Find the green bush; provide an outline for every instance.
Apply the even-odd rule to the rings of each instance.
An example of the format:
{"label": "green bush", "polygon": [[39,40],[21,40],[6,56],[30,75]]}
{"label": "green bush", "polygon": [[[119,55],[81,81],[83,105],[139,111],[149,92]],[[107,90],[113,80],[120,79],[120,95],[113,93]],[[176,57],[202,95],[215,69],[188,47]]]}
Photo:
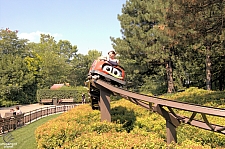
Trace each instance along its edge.
{"label": "green bush", "polygon": [[[81,105],[69,111],[41,126],[35,131],[38,148],[63,148],[67,149],[74,148],[136,148],[149,148],[156,149],[154,148],[171,149],[196,148],[200,149],[223,148],[224,146],[225,136],[220,134],[204,130],[185,124],[180,125],[177,129],[178,143],[172,143],[168,145],[166,142],[166,127],[164,118],[157,114],[149,111],[124,99],[111,102],[112,119],[111,123],[105,121],[100,123],[100,111],[94,110],[93,111],[89,105]],[[219,121],[223,124],[222,119],[218,119],[214,117],[209,117],[209,121]]]}
{"label": "green bush", "polygon": [[[39,103],[41,99],[53,99],[51,98],[64,99],[73,98],[74,100],[74,102],[78,103],[82,102],[82,98],[81,96],[83,92],[84,94],[85,92],[86,96],[88,95],[87,90],[86,88],[82,87],[70,88],[72,87],[63,87],[57,90],[43,89],[37,91],[37,100]],[[86,102],[89,102],[87,96],[86,98]]]}
{"label": "green bush", "polygon": [[210,91],[202,89],[194,88],[196,87],[193,87],[189,88],[183,92],[181,92],[170,94],[165,94],[160,96],[161,98],[165,98],[173,100],[182,101],[180,102],[185,102],[202,105],[216,107],[220,106],[225,104],[225,91]]}

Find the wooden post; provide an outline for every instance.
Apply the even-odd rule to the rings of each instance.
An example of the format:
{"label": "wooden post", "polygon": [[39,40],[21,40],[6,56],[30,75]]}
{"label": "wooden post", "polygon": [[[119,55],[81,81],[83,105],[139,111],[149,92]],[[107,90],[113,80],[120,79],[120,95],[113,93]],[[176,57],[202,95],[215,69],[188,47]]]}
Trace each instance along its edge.
{"label": "wooden post", "polygon": [[110,105],[110,92],[106,91],[108,90],[101,89],[100,92],[100,100],[99,104],[101,113],[101,121],[105,121],[105,120],[109,122],[111,122],[111,118]]}
{"label": "wooden post", "polygon": [[170,144],[173,140],[176,144],[177,142],[176,127],[173,125],[168,121],[166,121],[166,125],[167,137],[167,143]]}

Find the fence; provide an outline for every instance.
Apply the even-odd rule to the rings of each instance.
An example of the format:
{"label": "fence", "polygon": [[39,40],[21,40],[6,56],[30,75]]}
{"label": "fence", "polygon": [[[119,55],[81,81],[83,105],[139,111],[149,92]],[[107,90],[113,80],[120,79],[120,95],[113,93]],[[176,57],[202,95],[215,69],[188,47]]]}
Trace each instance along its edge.
{"label": "fence", "polygon": [[19,127],[21,127],[30,123],[32,123],[32,122],[52,114],[61,113],[69,110],[75,107],[77,105],[61,105],[59,106],[55,106],[45,107],[30,111],[31,112],[27,112],[20,115],[10,116],[11,117],[0,118],[0,129],[1,127],[0,135],[6,132],[12,131]]}

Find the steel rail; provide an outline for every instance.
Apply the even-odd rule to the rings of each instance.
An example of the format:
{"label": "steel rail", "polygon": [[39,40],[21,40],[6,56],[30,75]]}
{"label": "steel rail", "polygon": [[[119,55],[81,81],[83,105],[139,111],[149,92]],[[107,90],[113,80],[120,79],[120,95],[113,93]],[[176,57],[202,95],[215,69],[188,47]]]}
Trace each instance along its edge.
{"label": "steel rail", "polygon": [[[214,124],[210,124],[207,119],[205,115],[202,116],[204,121],[199,120],[195,120],[194,118],[196,114],[195,111],[193,114],[194,116],[190,118],[185,116],[178,115],[174,113],[171,112],[173,116],[174,115],[177,119],[178,120],[179,120],[183,123],[187,124],[200,128],[207,130],[209,130],[225,134],[225,127],[220,125]],[[141,106],[149,110],[150,109],[149,105],[140,101],[132,99],[127,99],[129,100],[133,103]]]}
{"label": "steel rail", "polygon": [[221,117],[225,117],[225,111],[224,109],[208,107],[206,106],[202,106],[194,104],[187,103],[176,101],[160,98],[152,96],[148,96],[146,95],[140,94],[125,90],[121,88],[116,87],[103,81],[99,79],[97,80],[93,80],[91,84],[97,88],[99,88],[98,84],[99,85],[103,87],[116,94],[116,93],[121,95],[124,96],[142,101],[153,103],[157,105],[165,106],[171,108],[194,112],[201,113],[209,115],[217,116]]}
{"label": "steel rail", "polygon": [[[114,86],[109,83],[97,78],[91,77],[93,79],[89,78],[89,86],[90,94],[95,93],[94,89],[97,89],[97,93],[99,97],[98,103],[101,113],[101,119],[102,121],[106,120],[111,122],[110,107],[110,95],[118,95],[127,99],[133,103],[138,105],[142,107],[157,113],[163,117],[166,121],[167,143],[177,142],[177,135],[176,128],[182,123],[197,127],[203,129],[219,133],[225,134],[225,126],[221,126],[217,124],[213,124],[208,121],[207,115],[215,116],[225,118],[225,110],[223,109],[204,106],[188,103],[182,102],[150,96],[129,91],[123,89],[119,87]],[[172,109],[176,109],[191,112],[193,114],[188,117],[179,115]],[[201,115],[201,121],[200,118],[196,118],[197,113]]]}
{"label": "steel rail", "polygon": [[[215,108],[187,103],[176,101],[160,98],[152,96],[145,95],[125,90],[121,88],[116,87],[103,81],[99,79],[100,80],[95,79],[91,81],[93,87],[100,89],[106,89],[110,92],[115,95],[119,95],[127,99],[133,103],[138,105],[149,110],[156,112],[166,119],[166,121],[170,122],[174,127],[178,127],[179,126],[181,122],[187,124],[200,128],[220,133],[225,134],[225,127],[215,124],[210,123],[205,115],[209,115],[221,117],[225,117],[225,109]],[[192,112],[192,114],[190,118],[185,116],[181,116],[177,114],[173,111],[173,109],[177,109]],[[199,120],[196,120],[195,117],[198,114],[196,113],[200,113],[202,117],[203,121]],[[162,107],[167,107],[168,110],[166,110]]]}

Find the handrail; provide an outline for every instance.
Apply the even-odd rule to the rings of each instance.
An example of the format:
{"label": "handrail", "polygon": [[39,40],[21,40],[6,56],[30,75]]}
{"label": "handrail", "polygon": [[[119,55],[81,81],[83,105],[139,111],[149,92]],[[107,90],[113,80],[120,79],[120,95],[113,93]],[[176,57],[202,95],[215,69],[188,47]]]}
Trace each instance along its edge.
{"label": "handrail", "polygon": [[7,132],[12,131],[18,128],[31,123],[37,120],[52,114],[60,113],[68,111],[73,108],[77,106],[78,105],[75,104],[71,105],[62,105],[54,106],[44,107],[29,111],[30,112],[26,112],[20,115],[11,116],[11,117],[0,118],[0,129],[1,127],[0,135],[1,135]]}

